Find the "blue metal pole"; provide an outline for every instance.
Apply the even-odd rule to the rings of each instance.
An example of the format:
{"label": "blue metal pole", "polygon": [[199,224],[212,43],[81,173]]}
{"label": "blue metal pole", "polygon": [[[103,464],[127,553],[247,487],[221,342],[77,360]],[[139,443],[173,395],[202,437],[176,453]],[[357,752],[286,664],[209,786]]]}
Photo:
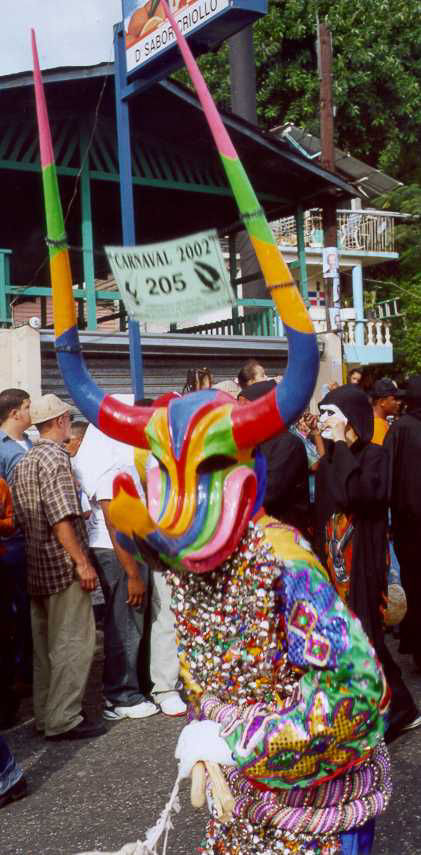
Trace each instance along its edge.
{"label": "blue metal pole", "polygon": [[10,260],[11,250],[0,250],[0,324],[10,323],[11,318],[9,296],[8,290],[10,287]]}
{"label": "blue metal pole", "polygon": [[296,211],[295,216],[297,239],[298,260],[300,273],[300,281],[299,285],[300,291],[306,306],[309,307],[308,286],[307,268],[306,259],[304,225],[304,213],[302,205],[298,205]]}
{"label": "blue metal pole", "polygon": [[352,268],[352,279],[353,301],[355,312],[356,327],[355,330],[355,341],[357,345],[364,345],[364,308],[363,285],[363,278],[362,265],[358,264]]}
{"label": "blue metal pole", "polygon": [[[123,245],[136,245],[135,229],[131,148],[129,107],[126,99],[122,97],[122,91],[126,87],[127,76],[124,32],[122,24],[117,24],[114,30],[115,80],[118,155],[119,160],[121,209]],[[138,322],[129,319],[128,325],[131,380],[135,400],[142,399],[144,395],[144,378],[140,331]]]}
{"label": "blue metal pole", "polygon": [[87,313],[87,324],[88,330],[96,330],[97,326],[96,315],[96,302],[95,279],[94,260],[93,251],[94,247],[93,238],[92,215],[91,195],[89,169],[89,158],[84,159],[88,143],[88,136],[86,127],[80,128],[80,157],[82,166],[81,169],[81,194],[82,234],[83,258],[83,267],[86,291]]}

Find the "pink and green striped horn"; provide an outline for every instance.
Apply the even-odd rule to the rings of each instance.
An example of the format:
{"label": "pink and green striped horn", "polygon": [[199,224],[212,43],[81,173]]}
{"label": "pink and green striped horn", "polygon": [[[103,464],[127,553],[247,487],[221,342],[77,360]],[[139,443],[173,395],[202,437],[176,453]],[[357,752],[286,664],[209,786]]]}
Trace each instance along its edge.
{"label": "pink and green striped horn", "polygon": [[144,431],[153,411],[154,407],[135,407],[124,404],[108,395],[96,385],[88,373],[81,353],[78,335],[75,304],[72,289],[72,279],[62,210],[47,110],[36,45],[35,32],[31,30],[36,105],[47,230],[47,240],[49,251],[57,358],[64,379],[72,399],[87,419],[108,435],[138,447],[150,447]]}
{"label": "pink and green striped horn", "polygon": [[311,320],[289,270],[276,244],[271,230],[236,151],[226,130],[191,51],[166,1],[162,0],[162,4],[174,31],[178,45],[202,106],[245,226],[256,254],[265,282],[283,322],[289,345],[288,368],[282,383],[264,397],[232,411],[233,433],[239,448],[250,447],[268,438],[296,420],[306,407],[316,383],[319,365],[319,356],[316,337]]}
{"label": "pink and green striped horn", "polygon": [[[296,419],[308,403],[316,381],[319,361],[316,337],[309,316],[288,268],[277,247],[266,219],[189,48],[164,0],[162,0],[190,75],[202,105],[238,206],[257,256],[265,281],[284,324],[289,344],[288,368],[283,382],[263,398],[232,410],[232,430],[238,448],[251,447],[278,432]],[[69,260],[46,106],[34,35],[32,30],[35,86],[51,271],[57,356],[62,373],[71,396],[87,418],[107,434],[138,447],[148,447],[149,443],[145,428],[152,414],[152,408],[127,406],[106,395],[94,382],[87,372],[80,350]]]}

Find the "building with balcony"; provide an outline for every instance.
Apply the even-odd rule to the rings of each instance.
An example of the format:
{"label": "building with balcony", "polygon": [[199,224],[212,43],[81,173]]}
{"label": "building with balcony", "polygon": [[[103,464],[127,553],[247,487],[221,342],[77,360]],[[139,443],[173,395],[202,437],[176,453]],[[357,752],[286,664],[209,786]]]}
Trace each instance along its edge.
{"label": "building with balcony", "polygon": [[[335,171],[355,187],[356,194],[345,207],[337,207],[337,245],[339,252],[342,296],[348,307],[341,310],[343,336],[343,354],[345,362],[364,365],[389,363],[393,361],[391,322],[399,313],[398,306],[390,303],[373,311],[371,317],[367,317],[364,308],[364,270],[398,258],[395,237],[395,223],[406,216],[396,212],[378,210],[370,205],[374,199],[397,188],[399,182],[340,149],[335,147]],[[302,293],[311,308],[311,313],[317,329],[322,332],[326,329],[325,289],[322,269],[323,233],[322,210],[307,208],[302,214],[302,237],[300,242],[299,225],[294,217],[282,218],[272,223],[278,244],[290,265],[296,269]],[[291,124],[273,130],[276,136],[287,141],[293,150],[299,151],[313,162],[319,159],[321,152],[320,139]]]}

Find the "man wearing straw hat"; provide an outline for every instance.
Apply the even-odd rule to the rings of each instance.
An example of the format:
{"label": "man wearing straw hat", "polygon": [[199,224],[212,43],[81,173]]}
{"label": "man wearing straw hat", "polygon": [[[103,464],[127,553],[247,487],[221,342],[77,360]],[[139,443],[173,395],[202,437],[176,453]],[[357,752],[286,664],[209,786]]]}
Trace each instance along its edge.
{"label": "man wearing straw hat", "polygon": [[89,593],[96,585],[97,575],[90,562],[85,528],[68,457],[62,445],[70,438],[70,406],[53,394],[47,394],[31,404],[31,419],[40,432],[40,440],[16,466],[12,486],[14,510],[26,542],[28,574],[28,591],[31,598],[31,613],[34,650],[34,711],[36,728],[51,740],[93,737],[105,732],[105,727],[87,721],[81,710],[81,703],[93,657],[95,644],[95,626]]}

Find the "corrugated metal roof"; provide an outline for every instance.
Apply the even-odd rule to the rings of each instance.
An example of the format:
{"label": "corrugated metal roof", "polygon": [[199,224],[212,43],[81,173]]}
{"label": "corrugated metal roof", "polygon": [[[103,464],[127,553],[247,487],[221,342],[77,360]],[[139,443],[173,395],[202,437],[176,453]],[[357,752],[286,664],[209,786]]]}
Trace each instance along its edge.
{"label": "corrugated metal roof", "polygon": [[[354,157],[349,153],[335,147],[335,166],[340,174],[354,185],[357,195],[371,199],[397,189],[402,183],[358,159]],[[290,123],[273,129],[272,134],[288,142],[293,150],[298,150],[312,160],[317,160],[321,152],[321,139]]]}

